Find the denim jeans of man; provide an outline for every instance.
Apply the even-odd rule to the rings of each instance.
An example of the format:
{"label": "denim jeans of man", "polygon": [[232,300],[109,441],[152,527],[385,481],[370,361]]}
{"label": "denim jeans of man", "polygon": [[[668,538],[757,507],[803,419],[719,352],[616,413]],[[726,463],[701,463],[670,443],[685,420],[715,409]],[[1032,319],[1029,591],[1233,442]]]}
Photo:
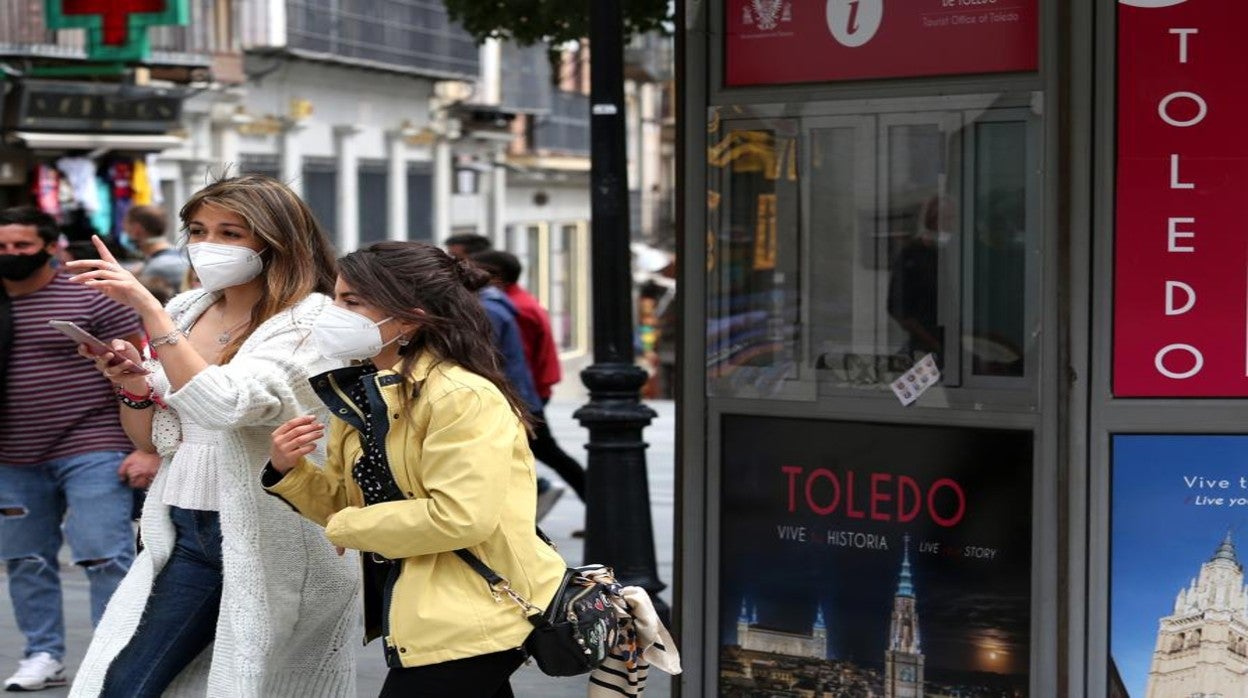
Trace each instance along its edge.
{"label": "denim jeans of man", "polygon": [[136,633],[109,666],[100,698],[159,698],[170,684],[214,639],[219,613],[223,581],[220,521],[218,512],[193,510],[170,507],[170,516],[175,528],[175,548],[155,580]]}
{"label": "denim jeans of man", "polygon": [[72,562],[84,569],[89,583],[92,622],[97,624],[109,600],[129,568],[134,556],[134,537],[130,515],[132,492],[118,479],[117,470],[127,453],[114,451],[97,451],[56,459],[33,465],[12,466],[0,465],[0,555],[7,567],[9,593],[17,625],[26,638],[26,656],[43,651],[62,661],[65,653],[65,635],[58,553],[64,541],[68,540]]}

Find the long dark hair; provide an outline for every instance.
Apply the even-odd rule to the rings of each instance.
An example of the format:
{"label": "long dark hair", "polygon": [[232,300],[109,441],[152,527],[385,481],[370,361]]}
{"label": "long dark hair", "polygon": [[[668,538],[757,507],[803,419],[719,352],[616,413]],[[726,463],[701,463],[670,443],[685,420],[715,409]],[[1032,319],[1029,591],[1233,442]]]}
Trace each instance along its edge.
{"label": "long dark hair", "polygon": [[503,373],[501,366],[502,359],[492,339],[492,326],[475,292],[490,282],[490,274],[481,268],[453,257],[435,246],[417,242],[377,242],[347,255],[338,261],[338,273],[359,297],[395,319],[416,324],[418,328],[410,343],[400,349],[399,373],[407,375],[420,354],[429,352],[437,362],[448,361],[485,378],[498,388],[526,428],[531,424],[527,408]]}

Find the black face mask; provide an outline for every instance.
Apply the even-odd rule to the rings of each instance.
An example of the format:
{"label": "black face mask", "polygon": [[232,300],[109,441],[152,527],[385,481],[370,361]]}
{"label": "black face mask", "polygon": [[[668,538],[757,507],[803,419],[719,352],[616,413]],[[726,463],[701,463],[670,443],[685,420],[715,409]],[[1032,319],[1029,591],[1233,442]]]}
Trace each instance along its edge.
{"label": "black face mask", "polygon": [[22,254],[0,255],[0,278],[12,281],[21,281],[27,279],[47,263],[52,255],[45,249],[33,254],[26,255]]}

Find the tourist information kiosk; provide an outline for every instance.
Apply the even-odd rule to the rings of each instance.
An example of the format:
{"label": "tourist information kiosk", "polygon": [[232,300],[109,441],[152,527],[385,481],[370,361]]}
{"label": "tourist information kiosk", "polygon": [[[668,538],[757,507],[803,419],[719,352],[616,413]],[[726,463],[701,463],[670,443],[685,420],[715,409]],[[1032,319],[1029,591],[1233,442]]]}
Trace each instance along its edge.
{"label": "tourist information kiosk", "polygon": [[1248,303],[1248,139],[1238,133],[1248,117],[1241,77],[1248,62],[1248,6],[1211,0],[685,0],[678,11],[683,198],[680,262],[683,303],[676,621],[686,669],[678,688],[685,696],[1187,696],[1248,692],[1248,603],[1241,566],[1248,550]]}

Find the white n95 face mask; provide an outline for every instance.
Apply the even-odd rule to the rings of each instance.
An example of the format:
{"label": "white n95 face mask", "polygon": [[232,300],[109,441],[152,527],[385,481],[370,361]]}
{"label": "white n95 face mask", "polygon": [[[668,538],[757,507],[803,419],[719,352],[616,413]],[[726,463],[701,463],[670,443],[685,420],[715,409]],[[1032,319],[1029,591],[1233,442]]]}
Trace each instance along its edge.
{"label": "white n95 face mask", "polygon": [[186,246],[190,261],[203,289],[210,291],[217,291],[249,282],[260,274],[263,269],[263,263],[259,253],[242,246],[203,242]]}
{"label": "white n95 face mask", "polygon": [[373,358],[388,344],[399,339],[401,335],[397,335],[388,342],[383,342],[379,326],[393,319],[388,317],[380,321],[375,322],[364,316],[336,305],[330,305],[319,315],[312,328],[312,338],[321,354],[328,358],[344,360],[363,360]]}

